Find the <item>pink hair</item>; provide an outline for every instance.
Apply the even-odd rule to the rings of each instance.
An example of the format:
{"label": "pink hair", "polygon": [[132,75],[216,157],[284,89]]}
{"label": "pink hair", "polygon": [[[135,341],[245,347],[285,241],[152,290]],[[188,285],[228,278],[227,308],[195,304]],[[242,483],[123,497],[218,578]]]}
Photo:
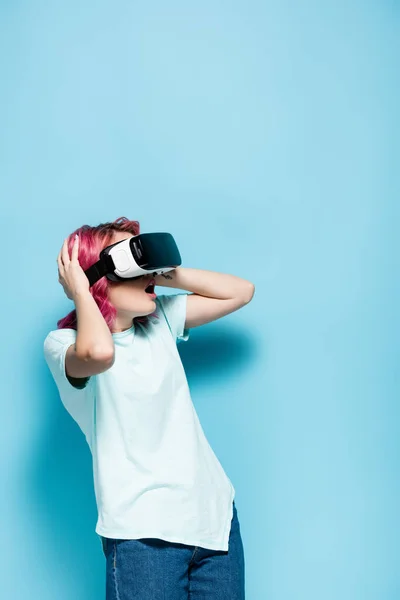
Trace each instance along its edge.
{"label": "pink hair", "polygon": [[[113,236],[115,231],[129,232],[133,235],[138,235],[140,232],[139,222],[129,220],[125,217],[121,217],[112,222],[101,223],[97,226],[84,225],[77,229],[68,236],[68,247],[69,255],[71,256],[75,237],[75,233],[79,235],[79,244],[78,261],[83,270],[87,269],[98,260],[100,251],[107,246],[113,243]],[[114,323],[116,315],[116,309],[111,303],[108,298],[108,287],[110,283],[108,279],[104,276],[89,289],[94,299],[110,330]],[[77,329],[77,319],[76,310],[74,309],[64,317],[57,321],[57,328],[68,328]],[[140,322],[147,326],[148,322],[148,315],[135,317],[132,322]]]}

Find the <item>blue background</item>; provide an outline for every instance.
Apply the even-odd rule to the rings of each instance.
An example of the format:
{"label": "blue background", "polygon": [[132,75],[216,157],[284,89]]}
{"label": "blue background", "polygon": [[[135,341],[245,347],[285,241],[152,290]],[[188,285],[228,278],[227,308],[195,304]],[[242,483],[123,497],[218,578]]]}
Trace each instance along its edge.
{"label": "blue background", "polygon": [[95,530],[96,516],[90,452],[83,435],[62,406],[41,351],[44,337],[73,306],[58,283],[56,258],[65,237],[84,222],[93,225],[122,216],[139,220],[143,231],[173,231],[186,266],[236,274],[256,283],[254,301],[236,313],[192,331],[191,341],[180,347],[194,402],[207,437],[233,483],[245,549],[247,600],[392,600],[400,598],[399,541],[399,285],[398,197],[399,5],[396,1],[313,1],[184,2],[2,1],[0,9],[1,88],[2,306],[2,402],[1,469],[2,593],[15,599],[96,600],[104,596],[104,560]]}

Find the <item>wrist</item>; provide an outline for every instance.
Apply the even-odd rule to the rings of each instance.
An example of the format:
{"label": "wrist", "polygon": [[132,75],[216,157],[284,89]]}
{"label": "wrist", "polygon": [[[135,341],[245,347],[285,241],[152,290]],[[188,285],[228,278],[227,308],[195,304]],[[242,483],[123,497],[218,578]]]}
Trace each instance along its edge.
{"label": "wrist", "polygon": [[177,277],[177,269],[180,267],[176,267],[176,268],[165,273],[156,275],[155,278],[155,285],[158,285],[168,287],[176,287]]}
{"label": "wrist", "polygon": [[82,289],[80,290],[76,290],[71,294],[71,298],[75,303],[80,301],[84,301],[89,298],[93,298],[93,297],[89,289]]}

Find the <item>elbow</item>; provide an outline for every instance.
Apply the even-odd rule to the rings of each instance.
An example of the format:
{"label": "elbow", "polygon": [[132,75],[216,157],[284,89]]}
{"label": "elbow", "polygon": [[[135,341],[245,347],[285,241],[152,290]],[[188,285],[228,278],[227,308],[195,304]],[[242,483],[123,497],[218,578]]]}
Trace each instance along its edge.
{"label": "elbow", "polygon": [[243,302],[244,304],[248,304],[252,299],[254,295],[255,291],[255,286],[252,282],[248,282],[245,289],[243,293]]}
{"label": "elbow", "polygon": [[95,360],[104,363],[110,367],[113,365],[115,358],[115,352],[114,348],[106,348],[108,349],[102,348],[97,347],[92,349],[88,354],[88,360]]}

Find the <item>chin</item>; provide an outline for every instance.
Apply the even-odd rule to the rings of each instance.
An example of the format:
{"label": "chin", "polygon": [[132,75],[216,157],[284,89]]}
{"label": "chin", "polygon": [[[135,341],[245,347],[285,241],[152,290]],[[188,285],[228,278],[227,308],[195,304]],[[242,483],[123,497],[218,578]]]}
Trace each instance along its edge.
{"label": "chin", "polygon": [[155,299],[151,299],[150,297],[149,302],[149,306],[150,306],[146,311],[143,316],[151,314],[153,312],[154,312],[156,304],[155,301]]}

